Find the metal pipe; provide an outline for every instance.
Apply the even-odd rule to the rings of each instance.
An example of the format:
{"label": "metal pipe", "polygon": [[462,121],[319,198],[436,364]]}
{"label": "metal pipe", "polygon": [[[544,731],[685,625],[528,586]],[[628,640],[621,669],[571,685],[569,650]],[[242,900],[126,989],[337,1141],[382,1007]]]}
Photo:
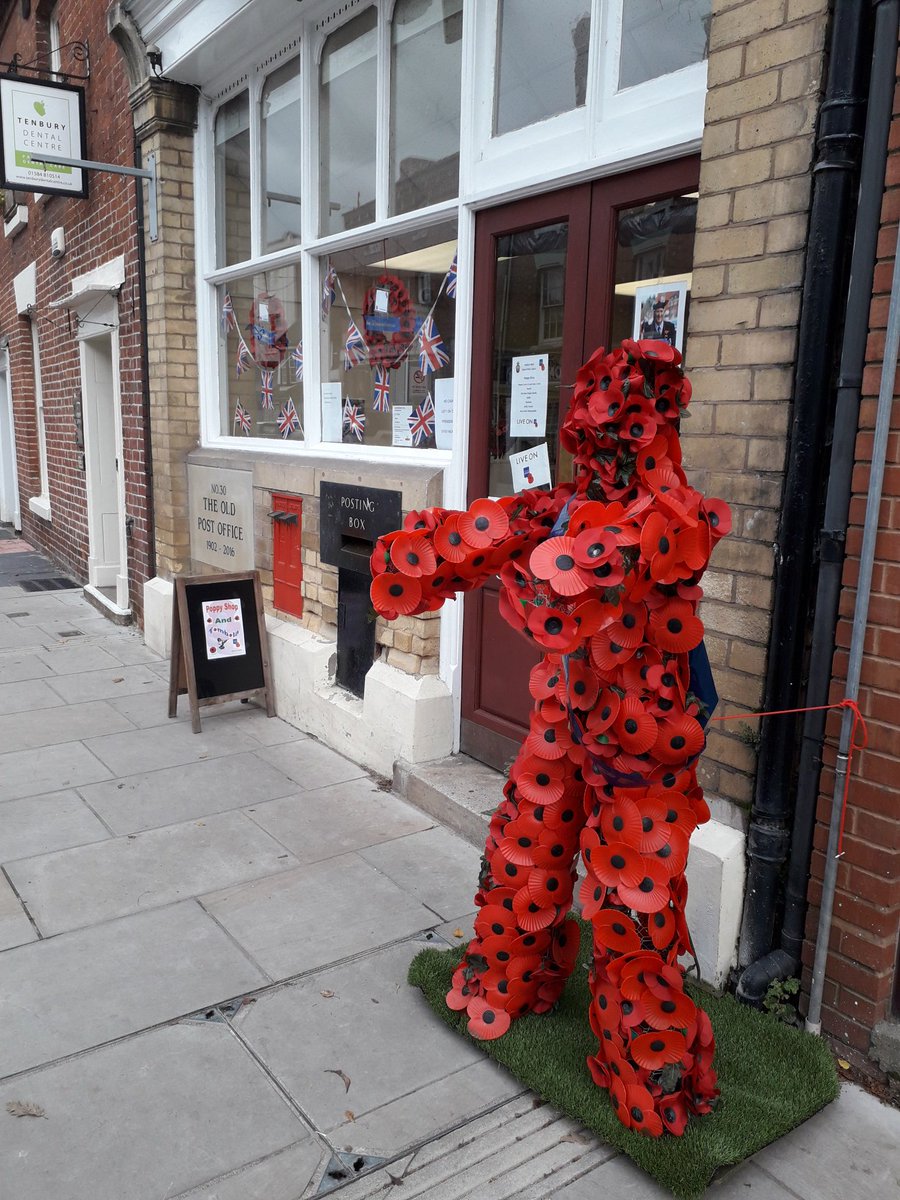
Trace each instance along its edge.
{"label": "metal pipe", "polygon": [[[858,697],[871,590],[871,585],[892,409],[894,386],[900,348],[900,228],[898,228],[884,353],[881,374],[857,588],[846,681],[846,698],[856,701]],[[814,1033],[821,1032],[821,1009],[838,866],[837,850],[854,716],[851,710],[844,709],[833,788],[829,834],[806,1029]]]}

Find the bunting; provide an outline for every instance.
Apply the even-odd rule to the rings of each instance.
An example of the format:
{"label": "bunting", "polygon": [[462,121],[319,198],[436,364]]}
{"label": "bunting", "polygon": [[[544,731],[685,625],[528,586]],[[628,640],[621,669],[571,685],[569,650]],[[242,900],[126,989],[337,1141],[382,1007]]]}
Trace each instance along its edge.
{"label": "bunting", "polygon": [[295,373],[295,377],[298,382],[303,381],[304,366],[302,340],[296,346],[291,353],[291,357],[294,364]]}
{"label": "bunting", "polygon": [[390,369],[385,366],[376,366],[374,376],[373,410],[380,413],[387,413],[391,410],[390,397]]}
{"label": "bunting", "polygon": [[248,347],[241,337],[239,344],[236,357],[235,368],[237,377],[240,377],[248,368],[250,357]]}
{"label": "bunting", "polygon": [[430,392],[409,417],[409,426],[414,445],[419,446],[434,436],[435,420],[435,410]]}
{"label": "bunting", "polygon": [[443,342],[434,322],[433,316],[429,313],[422,325],[418,335],[420,344],[419,363],[419,369],[424,373],[434,372],[449,364],[449,356],[446,352]]}
{"label": "bunting", "polygon": [[278,426],[283,440],[289,438],[294,430],[300,428],[300,421],[294,405],[293,399],[289,398],[281,410],[278,417]]}
{"label": "bunting", "polygon": [[336,295],[336,275],[335,268],[329,263],[323,282],[322,299],[321,303],[323,320],[327,318],[335,301]]}
{"label": "bunting", "polygon": [[237,325],[234,314],[233,304],[230,292],[226,290],[224,294],[220,317],[221,328],[223,335],[227,335],[230,330],[237,327]]}
{"label": "bunting", "polygon": [[449,299],[456,299],[457,281],[457,254],[455,253],[446,277],[446,293]]}
{"label": "bunting", "polygon": [[252,419],[249,412],[239,398],[236,403],[234,421],[234,426],[240,428],[245,436],[250,436],[252,423]]}
{"label": "bunting", "polygon": [[343,359],[344,370],[349,370],[365,361],[367,357],[367,350],[363,336],[355,322],[351,319],[348,328],[344,346]]}
{"label": "bunting", "polygon": [[260,401],[262,409],[269,411],[274,411],[273,382],[273,370],[263,368],[260,373],[261,377],[260,384]]}
{"label": "bunting", "polygon": [[362,406],[348,400],[344,405],[343,416],[343,424],[346,430],[351,433],[361,442],[365,433],[366,423],[366,415]]}

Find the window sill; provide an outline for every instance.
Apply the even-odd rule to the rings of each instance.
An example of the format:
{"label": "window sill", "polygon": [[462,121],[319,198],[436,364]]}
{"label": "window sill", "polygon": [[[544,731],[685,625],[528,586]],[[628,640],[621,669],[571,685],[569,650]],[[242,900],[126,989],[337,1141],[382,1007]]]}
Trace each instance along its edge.
{"label": "window sill", "polygon": [[48,496],[30,497],[28,503],[29,511],[41,518],[49,522],[51,519],[51,508]]}
{"label": "window sill", "polygon": [[24,205],[17,205],[15,211],[9,220],[4,220],[4,234],[7,238],[11,238],[22,231],[28,225],[28,208]]}

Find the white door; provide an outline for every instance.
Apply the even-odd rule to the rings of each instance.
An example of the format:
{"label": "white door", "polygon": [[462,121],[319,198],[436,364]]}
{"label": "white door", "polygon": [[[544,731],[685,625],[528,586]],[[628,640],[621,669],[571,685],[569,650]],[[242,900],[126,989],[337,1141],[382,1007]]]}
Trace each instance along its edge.
{"label": "white door", "polygon": [[21,528],[19,504],[15,436],[7,350],[0,350],[0,523],[10,523],[17,529]]}
{"label": "white door", "polygon": [[121,458],[121,438],[112,335],[86,338],[82,343],[83,363],[83,405],[84,409],[89,541],[89,582],[117,607],[127,607],[127,573],[125,569],[123,496],[120,476]]}

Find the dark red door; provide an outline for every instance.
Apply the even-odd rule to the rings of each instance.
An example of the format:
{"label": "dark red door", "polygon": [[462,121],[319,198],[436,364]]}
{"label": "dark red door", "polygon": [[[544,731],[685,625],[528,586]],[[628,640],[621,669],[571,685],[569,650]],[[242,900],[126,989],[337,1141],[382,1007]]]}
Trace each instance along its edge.
{"label": "dark red door", "polygon": [[[688,190],[696,187],[700,163],[694,158],[553,192],[481,212],[476,219],[475,289],[468,498],[507,495],[529,486],[512,454],[546,444],[551,484],[571,478],[571,460],[559,447],[558,436],[577,368],[597,345],[631,335],[635,306],[652,282],[689,279],[692,254],[694,201]],[[505,624],[499,614],[496,582],[465,599],[463,655],[461,751],[502,770],[517,751],[526,730],[529,709],[528,674],[538,657],[531,644]],[[537,401],[539,423],[533,435],[523,436],[521,389],[513,407],[514,375],[536,361],[546,368],[546,384]]]}

